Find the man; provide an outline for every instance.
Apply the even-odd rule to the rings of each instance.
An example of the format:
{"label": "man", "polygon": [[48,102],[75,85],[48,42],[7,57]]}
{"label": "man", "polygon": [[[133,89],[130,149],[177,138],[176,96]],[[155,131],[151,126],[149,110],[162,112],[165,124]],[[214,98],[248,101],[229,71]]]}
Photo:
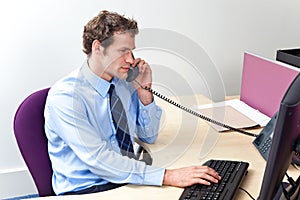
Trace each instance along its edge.
{"label": "man", "polygon": [[[220,177],[213,169],[203,166],[194,166],[170,170],[148,165],[141,161],[136,160],[132,144],[134,133],[142,141],[148,143],[154,143],[158,135],[158,130],[161,114],[161,110],[155,103],[153,95],[136,84],[125,81],[131,65],[139,68],[139,74],[136,79],[142,86],[151,88],[152,74],[150,66],[140,58],[134,59],[131,52],[135,47],[135,36],[138,32],[137,22],[113,12],[102,11],[84,27],[83,40],[84,51],[87,55],[87,59],[83,66],[77,69],[51,87],[47,99],[45,110],[45,128],[48,141],[48,148],[53,170],[53,189],[57,195],[70,194],[79,194],[97,192],[114,188],[126,183],[161,186],[166,185],[181,187],[189,186],[196,183],[207,184],[218,181]],[[119,111],[114,111],[117,106]]]}

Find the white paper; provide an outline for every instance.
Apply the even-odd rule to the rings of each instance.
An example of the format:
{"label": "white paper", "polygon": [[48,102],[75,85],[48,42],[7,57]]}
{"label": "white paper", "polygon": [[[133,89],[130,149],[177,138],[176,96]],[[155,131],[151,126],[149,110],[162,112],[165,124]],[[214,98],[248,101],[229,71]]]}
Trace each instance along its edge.
{"label": "white paper", "polygon": [[216,103],[210,104],[201,105],[197,106],[197,109],[211,108],[216,107],[222,107],[228,105],[232,106],[234,108],[255,122],[259,125],[263,127],[264,126],[270,121],[270,117],[269,117],[255,109],[243,102],[238,99],[232,99],[234,100],[230,100]]}

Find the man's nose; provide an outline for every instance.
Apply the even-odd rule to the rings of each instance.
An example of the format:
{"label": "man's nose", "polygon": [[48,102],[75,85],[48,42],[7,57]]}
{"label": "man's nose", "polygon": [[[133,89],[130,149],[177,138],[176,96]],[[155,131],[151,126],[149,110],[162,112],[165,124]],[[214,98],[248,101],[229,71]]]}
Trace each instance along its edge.
{"label": "man's nose", "polygon": [[128,51],[130,52],[127,52],[125,56],[127,56],[125,58],[126,62],[130,63],[131,64],[135,63],[134,62],[134,58],[132,52],[133,51]]}

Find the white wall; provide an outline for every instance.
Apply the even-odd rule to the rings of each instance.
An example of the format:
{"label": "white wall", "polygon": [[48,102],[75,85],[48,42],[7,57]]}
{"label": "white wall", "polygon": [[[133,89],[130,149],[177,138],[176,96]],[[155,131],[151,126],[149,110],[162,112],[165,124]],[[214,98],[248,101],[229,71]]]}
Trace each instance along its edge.
{"label": "white wall", "polygon": [[[81,50],[81,38],[83,26],[102,9],[113,10],[133,17],[139,22],[140,28],[157,28],[171,30],[186,36],[203,48],[217,68],[223,81],[227,95],[239,94],[243,56],[243,51],[250,51],[274,59],[276,50],[281,48],[300,47],[300,29],[299,25],[300,17],[299,13],[300,1],[296,0],[267,0],[263,1],[257,0],[230,0],[224,1],[212,0],[208,1],[200,0],[150,0],[104,0],[100,1],[94,0],[83,1],[75,0],[10,0],[0,2],[0,87],[1,97],[0,128],[0,198],[27,194],[36,192],[32,182],[26,172],[26,168],[17,149],[12,129],[12,120],[18,105],[23,98],[34,90],[51,85],[58,79],[76,67],[80,66],[85,57]],[[23,175],[20,180],[15,178],[18,173]],[[21,182],[29,183],[20,186]]]}

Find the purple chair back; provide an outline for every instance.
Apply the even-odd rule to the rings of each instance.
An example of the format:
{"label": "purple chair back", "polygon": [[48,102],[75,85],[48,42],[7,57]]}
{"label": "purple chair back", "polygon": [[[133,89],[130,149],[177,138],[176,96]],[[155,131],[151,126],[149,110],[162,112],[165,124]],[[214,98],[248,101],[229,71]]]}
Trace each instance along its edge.
{"label": "purple chair back", "polygon": [[38,191],[39,196],[50,196],[55,195],[52,188],[52,169],[51,164],[48,153],[47,144],[47,140],[44,129],[44,110],[46,99],[49,89],[50,88],[46,88],[38,91],[28,96],[21,104],[16,112],[14,120],[14,131],[18,146],[25,162],[32,176]]}

